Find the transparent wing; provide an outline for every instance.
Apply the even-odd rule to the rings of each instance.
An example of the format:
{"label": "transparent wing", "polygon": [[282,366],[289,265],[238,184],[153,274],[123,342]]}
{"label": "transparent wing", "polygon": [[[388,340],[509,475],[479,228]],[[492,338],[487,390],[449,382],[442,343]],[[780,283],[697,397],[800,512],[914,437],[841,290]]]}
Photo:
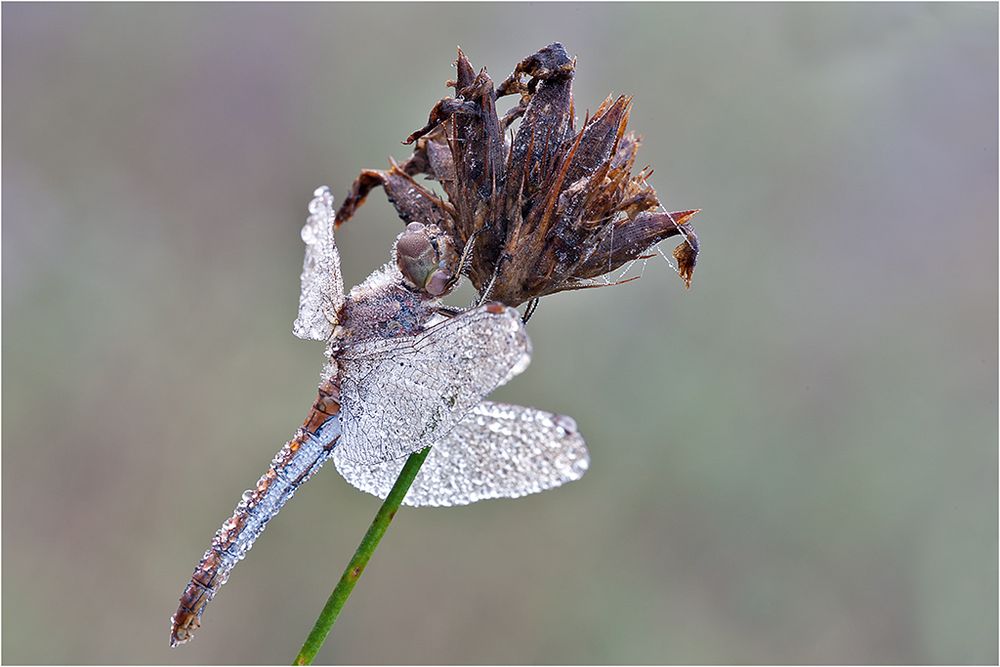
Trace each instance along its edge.
{"label": "transparent wing", "polygon": [[419,335],[385,339],[373,339],[349,347],[337,356],[341,383],[342,456],[352,460],[373,463],[399,458],[438,441],[491,391],[527,366],[530,360],[530,343],[518,311],[495,304],[488,304],[439,323]]}
{"label": "transparent wing", "polygon": [[[581,478],[589,466],[589,455],[584,442],[571,418],[521,406],[484,402],[477,406],[454,428],[432,447],[403,503],[414,506],[450,506],[467,504],[486,499],[518,497],[547,490]],[[339,448],[332,453],[337,469],[350,484],[361,490],[383,498],[388,494],[406,459],[398,459],[377,464],[357,463],[344,458]]]}
{"label": "transparent wing", "polygon": [[298,316],[293,325],[293,334],[301,339],[329,340],[336,323],[336,315],[344,301],[344,290],[339,255],[334,239],[334,200],[329,188],[323,186],[316,189],[308,208],[309,215],[301,233],[302,238],[306,245],[301,282],[301,289]]}

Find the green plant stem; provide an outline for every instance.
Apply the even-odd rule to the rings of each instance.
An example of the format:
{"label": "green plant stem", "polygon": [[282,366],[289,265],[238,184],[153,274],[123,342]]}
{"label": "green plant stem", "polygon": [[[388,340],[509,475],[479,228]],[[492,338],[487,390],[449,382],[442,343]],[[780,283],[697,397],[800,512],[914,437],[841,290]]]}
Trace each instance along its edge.
{"label": "green plant stem", "polygon": [[322,647],[337,618],[376,548],[387,529],[430,450],[430,447],[409,456],[392,488],[380,508],[316,621],[293,664],[298,665],[309,665]]}

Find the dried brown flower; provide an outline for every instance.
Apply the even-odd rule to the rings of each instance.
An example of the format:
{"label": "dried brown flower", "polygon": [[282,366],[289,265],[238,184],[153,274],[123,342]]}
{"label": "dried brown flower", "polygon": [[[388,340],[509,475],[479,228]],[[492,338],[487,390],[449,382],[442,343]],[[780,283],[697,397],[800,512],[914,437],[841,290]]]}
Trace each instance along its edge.
{"label": "dried brown flower", "polygon": [[[447,82],[456,92],[434,105],[426,125],[409,136],[404,143],[416,145],[411,157],[400,165],[393,161],[389,170],[363,170],[337,214],[337,225],[349,219],[374,187],[381,185],[404,222],[436,223],[468,259],[466,273],[480,294],[512,306],[560,291],[597,286],[594,279],[646,254],[656,242],[680,234],[685,240],[673,252],[681,277],[689,287],[698,252],[697,238],[688,221],[698,210],[665,213],[648,179],[651,169],[632,173],[640,138],[626,131],[631,97],[608,98],[575,130],[572,88],[575,64],[561,44],[555,42],[520,62],[509,77],[496,87],[484,68],[477,74],[462,51],[458,52],[456,81]],[[519,94],[520,102],[500,118],[496,110],[497,98]],[[446,200],[414,180],[418,174],[439,182],[446,196]]]}

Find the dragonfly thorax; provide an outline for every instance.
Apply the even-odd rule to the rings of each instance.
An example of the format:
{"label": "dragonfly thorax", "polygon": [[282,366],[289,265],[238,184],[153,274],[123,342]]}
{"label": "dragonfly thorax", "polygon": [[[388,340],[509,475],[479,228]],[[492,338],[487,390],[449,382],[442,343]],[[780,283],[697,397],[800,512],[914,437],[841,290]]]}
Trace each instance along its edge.
{"label": "dragonfly thorax", "polygon": [[388,339],[420,333],[428,322],[437,315],[440,305],[439,298],[452,290],[457,282],[459,258],[449,238],[437,226],[411,222],[404,232],[397,237],[391,261],[373,273],[362,283],[350,291],[338,316],[338,333],[335,337],[342,343],[353,345],[365,340],[376,338]]}
{"label": "dragonfly thorax", "polygon": [[356,344],[361,341],[376,338],[394,338],[399,336],[416,334],[423,330],[424,326],[437,312],[438,300],[427,293],[410,287],[395,264],[390,262],[371,275],[361,284],[351,290],[340,313],[340,323],[331,345]]}

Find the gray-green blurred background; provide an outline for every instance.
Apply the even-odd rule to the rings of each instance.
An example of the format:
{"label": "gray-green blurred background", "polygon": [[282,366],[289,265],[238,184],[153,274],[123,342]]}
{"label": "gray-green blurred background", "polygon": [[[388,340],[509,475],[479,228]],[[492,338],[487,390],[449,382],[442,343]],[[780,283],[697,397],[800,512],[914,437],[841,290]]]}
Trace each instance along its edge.
{"label": "gray-green blurred background", "polygon": [[[499,392],[500,398],[574,415],[592,450],[592,469],[582,481],[542,495],[457,509],[401,511],[319,659],[353,663],[997,662],[997,6],[978,5],[544,5],[57,5],[3,5],[3,661],[35,663],[288,663],[378,506],[327,470],[302,490],[268,530],[208,611],[199,637],[178,651],[168,649],[168,621],[184,584],[216,528],[305,415],[322,365],[322,347],[292,338],[302,249],[299,233],[313,187],[329,183],[340,199],[359,170],[408,155],[399,140],[423,123],[452,73],[456,44],[500,80],[520,58],[557,39],[578,56],[575,106],[580,117],[610,92],[635,94],[632,126],[646,138],[640,156],[669,207],[705,209],[695,220],[704,250],[690,292],[660,258],[634,284],[546,298],[529,326],[536,353],[530,370]],[[384,259],[400,224],[380,191],[338,236],[347,283],[357,283]]]}

